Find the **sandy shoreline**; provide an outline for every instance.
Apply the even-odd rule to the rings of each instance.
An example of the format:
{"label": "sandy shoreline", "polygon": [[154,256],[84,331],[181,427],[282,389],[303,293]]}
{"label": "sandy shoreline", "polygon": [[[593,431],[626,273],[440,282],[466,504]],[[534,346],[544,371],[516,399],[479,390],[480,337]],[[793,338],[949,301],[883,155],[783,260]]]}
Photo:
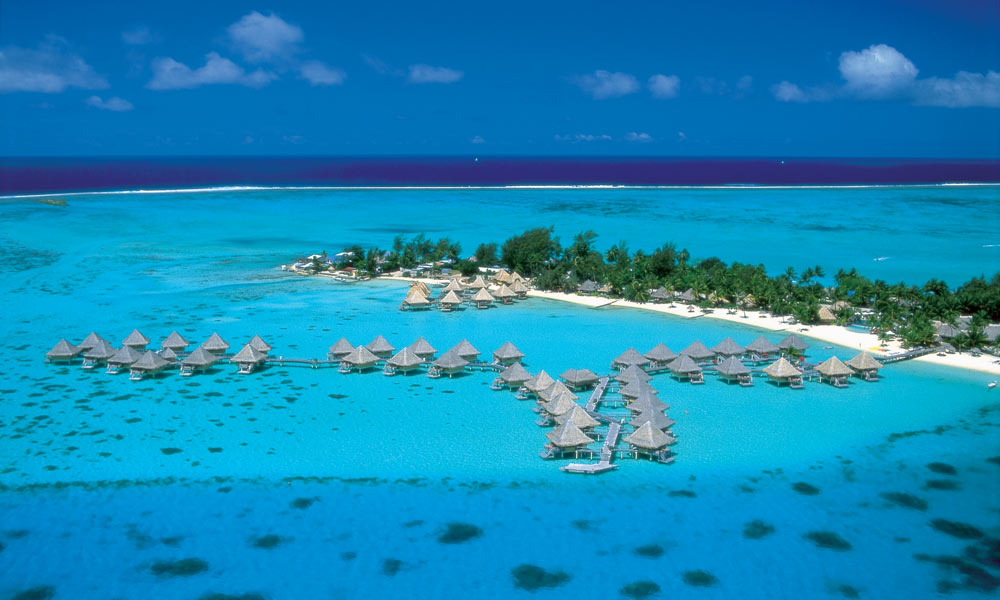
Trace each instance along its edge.
{"label": "sandy shoreline", "polygon": [[[740,310],[735,314],[728,314],[727,309],[717,308],[707,314],[696,308],[693,312],[688,312],[688,305],[678,304],[672,309],[669,304],[637,303],[625,300],[536,290],[530,290],[527,296],[571,303],[591,308],[612,307],[630,308],[667,314],[683,318],[706,318],[733,322],[768,331],[794,333],[798,335],[854,349],[867,351],[876,357],[902,352],[904,347],[898,342],[880,343],[876,335],[849,330],[845,327],[834,325],[808,325],[787,323],[782,318],[773,316],[763,311]],[[1000,364],[995,364],[996,357],[985,354],[975,357],[967,353],[955,353],[942,356],[931,354],[912,360],[996,375],[1000,375]],[[384,279],[410,282],[421,281],[428,285],[443,285],[447,283],[447,279],[412,278],[397,276],[379,276]]]}

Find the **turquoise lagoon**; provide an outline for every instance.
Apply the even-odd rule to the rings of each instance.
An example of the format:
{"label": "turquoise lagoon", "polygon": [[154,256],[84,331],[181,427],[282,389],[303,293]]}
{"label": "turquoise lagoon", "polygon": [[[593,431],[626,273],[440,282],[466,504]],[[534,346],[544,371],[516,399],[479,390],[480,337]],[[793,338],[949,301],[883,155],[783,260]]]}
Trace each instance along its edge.
{"label": "turquoise lagoon", "polygon": [[[273,366],[246,377],[228,365],[190,379],[170,374],[143,382],[44,363],[43,355],[61,336],[77,342],[92,329],[117,343],[136,326],[157,343],[174,328],[195,341],[217,331],[235,346],[258,332],[283,356],[318,357],[342,334],[357,345],[383,333],[398,348],[423,335],[442,350],[466,338],[487,354],[509,339],[525,352],[530,371],[586,367],[600,372],[628,345],[643,351],[661,341],[677,351],[697,338],[712,345],[728,335],[745,344],[762,333],[751,326],[680,318],[625,309],[592,309],[539,299],[484,311],[400,313],[405,284],[381,281],[352,285],[288,275],[275,266],[311,251],[361,243],[388,246],[396,234],[450,235],[471,250],[482,239],[499,241],[529,226],[552,224],[564,239],[587,227],[601,232],[604,245],[626,238],[634,250],[673,240],[695,255],[783,266],[851,267],[891,281],[943,277],[952,284],[996,268],[997,188],[830,189],[252,191],[71,196],[67,208],[11,199],[0,204],[4,376],[0,385],[0,597],[113,598],[371,598],[621,597],[623,586],[644,580],[659,585],[658,597],[982,597],[982,590],[996,591],[1000,456],[1000,399],[981,374],[912,363],[891,366],[880,384],[853,383],[848,391],[809,383],[805,390],[728,386],[713,380],[695,387],[658,375],[654,380],[675,422],[677,462],[668,466],[625,460],[617,471],[592,478],[567,475],[536,456],[545,440],[528,403],[489,389],[488,373],[440,380],[419,376],[341,375],[336,370]],[[850,356],[858,350],[814,344],[810,357]],[[525,563],[546,570],[518,586],[511,570]],[[450,522],[475,525],[478,536],[447,535]],[[973,526],[948,529],[940,519]]]}

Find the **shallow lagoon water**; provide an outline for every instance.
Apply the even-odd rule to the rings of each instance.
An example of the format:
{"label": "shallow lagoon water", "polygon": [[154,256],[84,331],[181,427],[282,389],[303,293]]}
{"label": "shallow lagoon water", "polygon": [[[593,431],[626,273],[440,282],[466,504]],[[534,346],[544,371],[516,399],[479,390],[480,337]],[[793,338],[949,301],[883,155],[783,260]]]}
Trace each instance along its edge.
{"label": "shallow lagoon water", "polygon": [[[238,196],[74,198],[66,208],[20,203],[4,204],[3,310],[8,374],[0,388],[0,544],[0,598],[48,585],[58,598],[198,598],[210,593],[257,594],[272,598],[399,596],[424,597],[615,597],[626,584],[649,580],[661,587],[658,598],[678,594],[711,597],[926,597],[971,580],[987,587],[1000,572],[964,557],[961,568],[914,557],[963,556],[966,547],[982,541],[945,534],[929,525],[934,518],[969,523],[996,540],[998,495],[1000,402],[980,375],[914,363],[891,366],[880,384],[854,383],[847,391],[811,383],[801,392],[759,383],[750,390],[713,381],[694,387],[658,375],[654,381],[675,420],[677,463],[667,466],[624,460],[618,471],[593,478],[567,476],[536,456],[545,440],[528,403],[489,389],[488,373],[434,381],[423,376],[341,375],[332,369],[273,366],[251,376],[238,376],[230,365],[191,379],[170,375],[142,382],[43,363],[42,354],[61,336],[77,341],[92,329],[118,343],[135,326],[158,343],[172,328],[197,341],[215,330],[235,345],[260,332],[275,348],[273,355],[316,357],[342,335],[364,344],[381,332],[398,347],[422,335],[443,350],[465,337],[487,354],[509,338],[525,352],[529,371],[587,367],[600,372],[629,344],[643,351],[661,341],[678,351],[696,338],[712,345],[728,335],[744,344],[761,334],[750,327],[618,309],[589,309],[539,299],[486,311],[403,313],[396,310],[405,287],[393,282],[347,285],[286,275],[272,267],[321,244],[332,251],[358,227],[351,211],[318,225],[297,199],[275,211],[273,196],[254,199],[242,213]],[[516,587],[512,569],[533,564],[549,573],[532,581],[559,585],[530,591]],[[458,544],[439,542],[449,523],[471,523],[482,533]],[[491,209],[476,209],[450,228],[465,229],[506,203],[492,196]],[[857,349],[816,347],[810,357],[851,356]],[[763,521],[760,539],[743,535],[753,521]],[[948,597],[982,597],[972,589],[956,589]],[[955,270],[982,268],[969,257]],[[560,225],[574,218],[568,208],[555,219]]]}

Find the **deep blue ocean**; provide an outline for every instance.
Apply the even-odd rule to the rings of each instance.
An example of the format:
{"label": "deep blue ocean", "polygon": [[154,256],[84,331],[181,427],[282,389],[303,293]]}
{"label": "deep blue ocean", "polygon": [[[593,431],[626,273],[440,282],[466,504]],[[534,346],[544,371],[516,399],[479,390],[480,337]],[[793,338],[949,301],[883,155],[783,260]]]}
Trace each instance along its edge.
{"label": "deep blue ocean", "polygon": [[[709,378],[703,387],[654,376],[678,440],[671,466],[624,459],[616,471],[591,478],[567,474],[537,456],[546,441],[530,403],[491,388],[488,372],[443,380],[274,365],[248,376],[228,364],[187,379],[173,373],[142,381],[45,363],[44,354],[61,336],[79,343],[92,329],[117,345],[136,327],[158,344],[172,329],[199,343],[215,330],[237,347],[259,333],[283,356],[320,357],[341,335],[358,345],[382,334],[398,348],[424,336],[441,351],[466,338],[486,354],[510,339],[526,354],[525,368],[557,375],[570,367],[608,372],[610,360],[632,345],[642,353],[661,341],[678,351],[697,338],[711,346],[729,335],[744,345],[764,332],[747,325],[679,318],[620,308],[593,309],[538,299],[484,311],[400,312],[405,283],[346,284],[288,274],[277,267],[303,254],[355,244],[388,246],[396,235],[450,236],[471,253],[478,241],[500,241],[531,226],[552,226],[563,239],[591,228],[605,247],[624,239],[634,251],[672,241],[693,255],[764,264],[775,273],[787,267],[851,268],[890,281],[941,278],[953,284],[998,270],[1000,203],[997,186],[883,186],[543,189],[223,189],[195,192],[64,194],[65,207],[25,198],[0,198],[0,344],[7,361],[0,396],[0,598],[529,598],[925,598],[979,598],[996,593],[1000,571],[1000,398],[982,374],[911,362],[888,366],[880,383],[853,382],[846,391],[810,382],[800,392],[763,383],[744,389]],[[808,358],[851,357],[859,350],[813,343]]]}

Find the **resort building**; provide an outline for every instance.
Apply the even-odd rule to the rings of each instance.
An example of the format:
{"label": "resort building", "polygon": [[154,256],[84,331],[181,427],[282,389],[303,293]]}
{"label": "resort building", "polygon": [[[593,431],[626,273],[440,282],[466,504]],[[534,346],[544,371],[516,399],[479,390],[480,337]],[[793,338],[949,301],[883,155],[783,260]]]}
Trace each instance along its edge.
{"label": "resort building", "polygon": [[703,373],[702,368],[688,355],[682,352],[680,356],[669,364],[668,367],[673,377],[679,380],[686,380],[693,384],[700,384],[704,382]]}
{"label": "resort building", "polygon": [[502,371],[494,381],[491,387],[496,390],[502,389],[505,387],[512,389],[520,388],[526,382],[532,378],[531,374],[518,362],[515,362]]}
{"label": "resort building", "polygon": [[180,374],[183,376],[189,376],[198,371],[208,370],[218,359],[217,355],[211,353],[202,346],[197,348],[180,362],[181,368]]}
{"label": "resort building", "polygon": [[664,369],[668,363],[677,358],[677,354],[664,344],[660,343],[642,356],[649,361],[649,368],[653,370]]}
{"label": "resort building", "polygon": [[494,296],[498,299],[504,304],[511,304],[516,296],[516,293],[512,290],[506,285],[502,284],[499,289],[495,292]]}
{"label": "resort building", "polygon": [[85,352],[92,349],[105,339],[100,336],[92,331],[88,335],[77,347]]}
{"label": "resort building", "polygon": [[569,421],[576,425],[580,430],[585,432],[601,424],[589,414],[581,407],[574,403],[572,407],[568,412],[555,416],[554,420],[559,426]]}
{"label": "resort building", "polygon": [[131,346],[125,345],[120,349],[111,357],[107,361],[107,372],[110,374],[117,374],[122,368],[130,366],[139,360],[143,356],[136,349]]}
{"label": "resort building", "polygon": [[794,334],[790,334],[778,343],[777,346],[783,351],[802,356],[809,347],[800,337]]}
{"label": "resort building", "polygon": [[596,440],[588,436],[569,419],[565,423],[547,432],[546,437],[550,443],[542,453],[543,458],[555,458],[571,454],[575,456],[583,448]]}
{"label": "resort building", "polygon": [[446,352],[432,362],[428,372],[428,376],[434,378],[439,378],[443,374],[447,374],[450,378],[455,374],[463,372],[469,363],[469,361],[462,357],[453,349]]}
{"label": "resort building", "polygon": [[645,366],[649,361],[634,348],[630,348],[617,357],[612,362],[612,367],[621,370],[633,365],[640,366]]}
{"label": "resort building", "polygon": [[588,369],[569,369],[560,375],[560,376],[569,387],[575,390],[584,389],[592,386],[597,383],[599,376]]}
{"label": "resort building", "polygon": [[481,352],[465,339],[463,339],[454,347],[449,351],[470,362],[478,362]]}
{"label": "resort building", "polygon": [[148,375],[155,375],[170,366],[170,362],[165,359],[155,352],[147,351],[138,360],[131,364],[130,369],[130,380],[137,381],[142,379]]}
{"label": "resort building", "polygon": [[519,299],[524,299],[526,296],[529,289],[525,283],[521,280],[515,280],[511,286],[512,291],[516,294]]}
{"label": "resort building", "polygon": [[398,373],[408,373],[419,369],[425,363],[424,359],[416,354],[410,348],[405,347],[387,361],[383,371],[384,375],[394,375]]}
{"label": "resort building", "polygon": [[744,348],[750,357],[752,362],[763,362],[771,359],[773,355],[780,353],[780,348],[762,336],[760,336]]}
{"label": "resort building", "polygon": [[353,370],[360,372],[374,368],[379,359],[376,355],[365,346],[359,346],[349,354],[342,357],[339,369],[341,373],[349,373]]}
{"label": "resort building", "polygon": [[461,306],[463,300],[457,295],[455,291],[449,291],[439,300],[439,304],[443,312],[449,312]]}
{"label": "resort building", "polygon": [[327,356],[329,360],[341,359],[355,350],[355,347],[344,337],[342,337],[333,345],[329,349]]}
{"label": "resort building", "polygon": [[248,374],[252,372],[266,361],[268,355],[254,347],[251,343],[247,343],[237,354],[229,360],[238,365],[238,372],[242,374]]}
{"label": "resort building", "polygon": [[495,300],[494,296],[488,292],[485,288],[481,288],[473,295],[471,299],[476,305],[477,309],[488,309]]}
{"label": "resort building", "polygon": [[711,351],[717,355],[724,358],[740,356],[746,353],[746,349],[735,342],[731,337],[727,337],[721,342],[712,348]]}
{"label": "resort building", "polygon": [[427,360],[433,359],[437,351],[424,337],[420,337],[412,344],[408,347],[412,352],[422,359]]}
{"label": "resort building", "polygon": [[139,350],[146,348],[150,341],[148,337],[144,336],[138,329],[134,329],[123,341],[123,345]]}
{"label": "resort building", "polygon": [[679,353],[683,356],[687,356],[697,362],[709,361],[715,357],[715,352],[707,348],[700,340],[696,340]]}
{"label": "resort building", "polygon": [[514,344],[508,341],[504,343],[501,347],[494,351],[492,355],[495,363],[506,365],[516,362],[520,362],[524,358],[525,354],[518,349]]}
{"label": "resort building", "polygon": [[729,383],[735,382],[744,387],[749,387],[753,385],[752,376],[750,370],[735,356],[730,356],[716,365],[716,371],[718,376]]}
{"label": "resort building", "polygon": [[376,335],[378,336],[365,346],[374,356],[381,358],[389,358],[395,352],[395,348],[381,335]]}
{"label": "resort building", "polygon": [[867,352],[863,352],[844,363],[852,369],[855,375],[867,381],[879,381],[879,376],[878,371],[884,366],[877,361]]}
{"label": "resort building", "polygon": [[629,425],[638,428],[649,422],[652,427],[661,431],[668,429],[676,423],[665,415],[662,411],[653,411],[645,411],[641,412],[629,420]]}
{"label": "resort building", "polygon": [[633,381],[648,382],[653,378],[648,373],[637,365],[632,364],[614,376],[615,380],[621,383],[628,383]]}
{"label": "resort building", "polygon": [[191,345],[191,342],[182,337],[177,331],[172,331],[163,341],[161,344],[161,349],[169,349],[175,353],[183,353],[188,346]]}
{"label": "resort building", "polygon": [[820,382],[824,381],[828,382],[835,387],[844,388],[848,387],[847,379],[854,371],[836,356],[832,356],[815,367],[816,372],[820,375]]}
{"label": "resort building", "polygon": [[543,369],[536,375],[523,383],[523,387],[532,393],[537,394],[551,386],[555,383],[555,380],[550,377]]}
{"label": "resort building", "polygon": [[654,460],[665,462],[669,461],[667,446],[675,442],[675,439],[654,427],[651,421],[647,421],[633,432],[623,438],[637,458],[642,455]]}
{"label": "resort building", "polygon": [[75,359],[81,353],[81,349],[64,339],[61,339],[50,351],[46,353],[46,359],[51,362],[69,362]]}
{"label": "resort building", "polygon": [[251,346],[255,349],[265,354],[269,353],[271,351],[272,347],[259,336],[255,334],[248,343]]}
{"label": "resort building", "polygon": [[229,348],[230,344],[223,339],[218,333],[213,332],[209,338],[200,346],[208,352],[218,355],[224,354]]}
{"label": "resort building", "polygon": [[95,345],[83,354],[82,368],[87,369],[93,369],[99,364],[103,364],[116,353],[116,349],[108,342],[102,339]]}
{"label": "resort building", "polygon": [[762,370],[768,376],[769,380],[777,385],[787,385],[794,389],[801,389],[804,387],[802,381],[802,372],[791,364],[786,358],[782,357]]}
{"label": "resort building", "polygon": [[426,309],[431,307],[432,303],[419,287],[413,286],[408,292],[401,305],[401,309]]}

